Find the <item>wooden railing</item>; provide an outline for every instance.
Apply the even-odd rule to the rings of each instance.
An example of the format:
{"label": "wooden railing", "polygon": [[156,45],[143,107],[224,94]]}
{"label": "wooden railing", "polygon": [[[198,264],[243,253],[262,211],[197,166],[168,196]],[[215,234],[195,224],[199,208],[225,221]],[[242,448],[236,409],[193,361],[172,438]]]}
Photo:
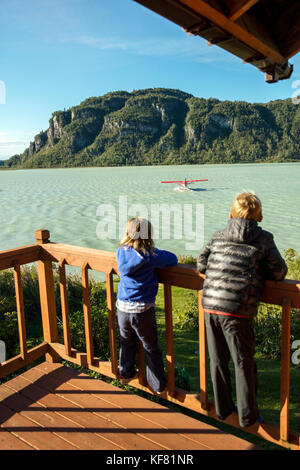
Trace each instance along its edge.
{"label": "wooden railing", "polygon": [[[115,323],[115,302],[113,284],[113,274],[119,274],[115,253],[50,242],[49,230],[39,230],[35,234],[37,244],[0,252],[0,270],[13,268],[15,285],[20,343],[20,354],[8,360],[0,365],[0,377],[6,376],[45,355],[47,361],[56,362],[64,359],[113,378],[119,378]],[[194,267],[185,265],[178,266],[158,270],[159,282],[163,284],[165,305],[166,364],[168,381],[166,399],[182,406],[216,419],[214,404],[208,400],[207,375],[208,362],[205,333],[204,314],[201,304],[201,296],[204,277]],[[290,339],[291,308],[300,308],[300,282],[287,280],[280,282],[266,282],[262,302],[282,306],[281,368],[280,387],[280,425],[265,422],[248,427],[247,431],[284,447],[300,450],[300,433],[289,430]],[[171,285],[198,291],[199,317],[199,351],[200,393],[196,394],[177,388],[175,384],[175,369],[172,315],[172,304]],[[110,354],[110,361],[104,361],[94,356],[89,290],[89,270],[99,271],[106,274],[106,284]],[[20,265],[37,262],[43,332],[44,341],[34,348],[27,350],[25,318]],[[78,351],[71,347],[66,272],[66,265],[81,268],[86,352]],[[60,290],[64,343],[58,343],[57,317],[53,273],[53,262],[59,265]],[[138,356],[139,377],[129,384],[135,387],[151,393],[147,385],[143,350],[140,345]],[[225,422],[239,428],[237,414],[233,413]]]}

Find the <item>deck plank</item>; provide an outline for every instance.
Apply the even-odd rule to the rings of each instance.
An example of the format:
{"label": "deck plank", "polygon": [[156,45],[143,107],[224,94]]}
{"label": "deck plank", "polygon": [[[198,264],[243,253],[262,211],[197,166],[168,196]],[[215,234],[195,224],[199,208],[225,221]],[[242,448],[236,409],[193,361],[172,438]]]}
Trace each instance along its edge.
{"label": "deck plank", "polygon": [[167,408],[158,403],[139,396],[110,384],[93,378],[74,369],[55,363],[44,362],[30,369],[0,386],[0,449],[76,449],[89,450],[93,449],[114,450],[191,450],[234,449],[252,450],[257,448],[248,442],[224,432],[212,426]]}
{"label": "deck plank", "polygon": [[3,431],[0,428],[0,450],[35,450],[35,448],[12,434],[11,432]]}

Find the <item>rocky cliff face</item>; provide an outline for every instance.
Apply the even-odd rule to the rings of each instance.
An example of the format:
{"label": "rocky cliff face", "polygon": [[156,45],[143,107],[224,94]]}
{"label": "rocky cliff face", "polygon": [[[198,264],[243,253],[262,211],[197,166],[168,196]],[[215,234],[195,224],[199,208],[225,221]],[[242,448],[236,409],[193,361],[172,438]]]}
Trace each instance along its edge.
{"label": "rocky cliff face", "polygon": [[[292,106],[288,100],[259,105],[242,102],[223,102],[213,99],[196,98],[179,90],[161,89],[146,89],[129,93],[124,91],[109,93],[101,97],[92,97],[68,110],[54,112],[49,121],[49,128],[35,136],[34,140],[22,155],[15,156],[6,162],[6,166],[20,166],[31,167],[138,164],[177,163],[198,163],[212,161],[257,161],[280,153],[280,147],[285,139],[291,141],[291,134],[299,135],[300,125],[300,114],[296,106]],[[294,142],[289,148],[289,154],[300,155],[299,144]],[[281,119],[284,112],[291,122],[290,127]]]}

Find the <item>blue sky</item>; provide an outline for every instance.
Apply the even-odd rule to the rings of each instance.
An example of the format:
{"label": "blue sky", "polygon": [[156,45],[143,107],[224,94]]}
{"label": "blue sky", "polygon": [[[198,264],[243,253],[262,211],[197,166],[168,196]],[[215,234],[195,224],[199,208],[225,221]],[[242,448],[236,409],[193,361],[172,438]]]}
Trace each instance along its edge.
{"label": "blue sky", "polygon": [[0,159],[4,159],[23,151],[38,132],[47,129],[52,112],[76,105],[90,96],[100,96],[110,91],[162,87],[181,89],[198,97],[261,102],[291,97],[294,91],[291,84],[300,79],[300,53],[289,61],[294,64],[294,73],[291,79],[274,84],[265,83],[263,74],[250,65],[242,64],[241,60],[215,46],[209,47],[203,39],[187,35],[181,28],[131,0],[0,0],[0,38],[1,42],[0,67]]}

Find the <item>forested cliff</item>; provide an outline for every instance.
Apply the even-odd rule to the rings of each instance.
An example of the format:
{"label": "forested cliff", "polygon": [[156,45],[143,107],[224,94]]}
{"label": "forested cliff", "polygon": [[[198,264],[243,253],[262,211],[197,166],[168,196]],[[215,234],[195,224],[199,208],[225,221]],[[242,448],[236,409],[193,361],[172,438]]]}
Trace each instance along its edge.
{"label": "forested cliff", "polygon": [[300,106],[293,103],[291,99],[273,101],[268,103],[250,103],[238,101],[222,101],[212,98],[208,99],[198,98],[178,90],[156,88],[130,92],[122,91],[112,92],[100,97],[88,98],[79,105],[64,111],[57,111],[52,114],[48,129],[39,133],[23,154],[14,156],[5,162],[6,167],[34,168],[39,167],[112,166],[131,165],[183,164],[279,161],[291,161],[300,160]]}

